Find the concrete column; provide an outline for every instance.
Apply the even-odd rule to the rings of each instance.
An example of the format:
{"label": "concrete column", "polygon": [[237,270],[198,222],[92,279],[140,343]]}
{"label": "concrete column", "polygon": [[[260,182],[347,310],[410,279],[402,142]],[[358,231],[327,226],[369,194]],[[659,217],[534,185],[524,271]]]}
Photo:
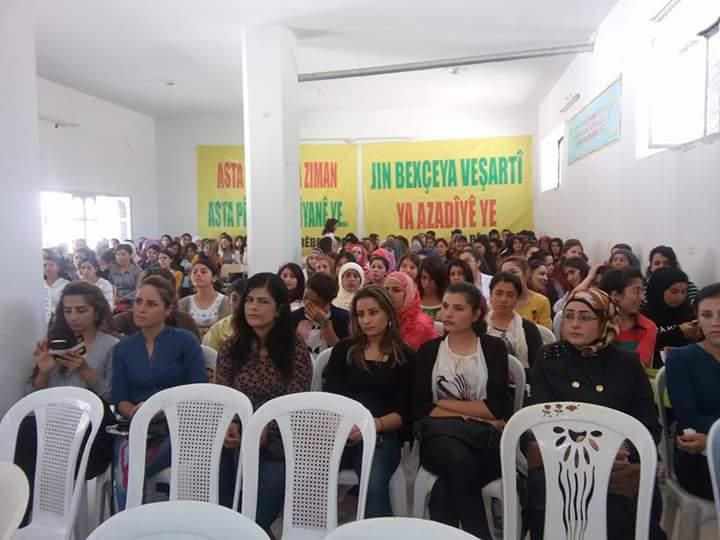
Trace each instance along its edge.
{"label": "concrete column", "polygon": [[300,194],[297,98],[298,94],[297,69],[295,58],[296,40],[294,34],[286,28],[265,26],[245,28],[242,35],[244,136],[246,175],[248,250],[249,274],[264,271],[275,272],[283,262],[300,261]]}
{"label": "concrete column", "polygon": [[32,370],[32,353],[35,342],[41,338],[43,330],[44,300],[39,182],[38,115],[36,83],[36,64],[33,17],[31,11],[32,3],[25,0],[0,0],[0,185],[2,189],[0,200],[0,229],[3,239],[3,249],[7,256],[0,285],[0,339],[3,348],[0,354],[0,416],[21,397]]}

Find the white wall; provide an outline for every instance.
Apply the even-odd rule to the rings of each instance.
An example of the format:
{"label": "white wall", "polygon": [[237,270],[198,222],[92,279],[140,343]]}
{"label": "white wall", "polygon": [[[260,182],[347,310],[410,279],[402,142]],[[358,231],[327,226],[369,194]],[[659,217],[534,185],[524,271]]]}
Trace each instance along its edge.
{"label": "white wall", "polygon": [[24,0],[0,1],[0,71],[3,75],[0,115],[0,181],[3,195],[0,201],[0,230],[4,231],[3,247],[12,257],[12,263],[5,266],[0,286],[0,342],[3,350],[0,362],[0,417],[19,398],[31,372],[33,345],[40,338],[43,325],[44,303],[41,250],[40,204],[38,174],[38,157],[35,49],[31,5]]}
{"label": "white wall", "polygon": [[[500,111],[437,109],[402,109],[384,110],[380,109],[370,113],[366,111],[331,111],[327,112],[307,111],[301,113],[299,130],[301,142],[317,143],[347,140],[384,139],[400,137],[420,140],[433,139],[453,139],[535,134],[536,128],[536,111]],[[159,212],[161,231],[176,234],[186,231],[194,234],[197,230],[197,188],[195,149],[198,145],[243,144],[242,114],[230,113],[225,115],[198,115],[157,120],[157,133]]]}
{"label": "white wall", "polygon": [[[620,0],[598,30],[594,53],[578,56],[547,95],[539,109],[537,142],[562,121],[568,119],[621,74],[623,79],[622,98],[622,132],[620,141],[565,167],[563,183],[558,190],[536,194],[535,223],[537,230],[552,235],[581,238],[593,262],[598,262],[607,256],[610,245],[627,241],[646,262],[649,251],[657,244],[674,246],[683,267],[699,286],[719,280],[720,248],[714,234],[720,227],[720,137],[713,137],[697,143],[639,158],[638,147],[646,146],[648,128],[644,108],[647,98],[644,89],[647,39],[645,29],[650,16],[646,0]],[[577,92],[581,94],[581,100],[565,115],[558,113],[566,97]]]}
{"label": "white wall", "polygon": [[158,204],[156,182],[155,122],[153,118],[124,108],[43,79],[38,78],[38,106],[40,115],[80,125],[72,128],[55,128],[51,122],[39,121],[41,164],[41,190],[75,191],[130,196],[132,212],[132,237],[158,235]]}

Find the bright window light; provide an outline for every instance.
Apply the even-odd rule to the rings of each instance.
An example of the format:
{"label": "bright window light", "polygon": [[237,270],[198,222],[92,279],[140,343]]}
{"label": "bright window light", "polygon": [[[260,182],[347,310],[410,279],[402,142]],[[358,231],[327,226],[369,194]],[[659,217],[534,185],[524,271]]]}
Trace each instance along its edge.
{"label": "bright window light", "polygon": [[70,249],[73,240],[81,238],[86,239],[88,246],[93,248],[99,240],[115,238],[122,240],[131,238],[130,198],[125,196],[111,196],[91,194],[78,194],[62,192],[41,192],[42,232],[43,247],[48,248],[63,245]]}
{"label": "bright window light", "polygon": [[563,122],[555,128],[543,139],[541,149],[541,192],[557,189],[560,185],[562,168],[562,160],[564,152],[564,136],[565,128]]}
{"label": "bright window light", "polygon": [[717,113],[712,112],[717,105],[718,85],[713,80],[718,69],[717,34],[712,38],[699,34],[717,21],[718,13],[717,4],[705,0],[681,0],[658,21],[652,22],[652,43],[651,76],[649,83],[650,99],[650,148],[669,147],[698,139],[718,131]]}

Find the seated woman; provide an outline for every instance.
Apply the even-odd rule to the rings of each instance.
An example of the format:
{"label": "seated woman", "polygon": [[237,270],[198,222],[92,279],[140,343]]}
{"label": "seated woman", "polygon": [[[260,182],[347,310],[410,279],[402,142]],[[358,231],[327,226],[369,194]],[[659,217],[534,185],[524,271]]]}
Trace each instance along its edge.
{"label": "seated woman", "polygon": [[506,272],[502,272],[493,277],[490,286],[490,311],[487,317],[488,328],[487,333],[503,340],[508,353],[518,358],[526,369],[532,365],[542,344],[542,338],[536,325],[520,316],[515,310],[518,300],[522,293],[522,284],[516,275]]}
{"label": "seated woman", "polygon": [[[646,280],[649,280],[654,271],[662,267],[669,267],[680,270],[681,268],[676,254],[672,247],[661,245],[652,249],[649,255],[649,265],[646,271]],[[688,288],[687,297],[689,304],[693,305],[698,294],[698,287],[692,281],[688,280]]]}
{"label": "seated woman", "polygon": [[323,251],[318,248],[312,248],[308,254],[305,260],[305,267],[303,270],[306,282],[316,271],[316,264],[319,258],[324,256]]}
{"label": "seated woman", "polygon": [[516,309],[520,316],[536,324],[540,324],[552,330],[552,319],[550,305],[548,298],[543,295],[528,288],[527,284],[530,274],[530,268],[526,260],[518,257],[510,257],[503,262],[501,268],[501,272],[508,272],[517,275],[523,286],[523,293],[520,297],[517,304]]}
{"label": "seated woman", "polygon": [[681,270],[663,266],[652,273],[647,286],[647,292],[646,303],[642,310],[642,314],[656,324],[658,331],[655,347],[653,366],[658,368],[663,365],[661,354],[666,348],[674,348],[686,346],[694,342],[699,335],[699,331],[696,319],[696,312],[687,300],[688,282],[687,275]]}
{"label": "seated woman", "polygon": [[[597,289],[587,289],[573,292],[563,313],[562,341],[543,347],[529,373],[530,393],[529,404],[552,403],[560,401],[582,402],[605,406],[625,413],[642,422],[657,442],[661,435],[651,386],[636,354],[618,349],[612,342],[619,330],[620,318],[615,304],[607,294]],[[607,506],[608,538],[634,538],[635,512],[639,466],[637,451],[621,449],[611,475]],[[532,540],[542,539],[543,534],[545,507],[545,480],[539,448],[535,442],[530,442],[527,448],[528,469],[528,496],[529,506],[525,509]],[[661,502],[660,491],[656,489],[653,501],[650,539],[664,539],[665,535],[660,527]]]}
{"label": "seated woman", "polygon": [[378,255],[374,255],[370,258],[370,262],[368,272],[368,283],[371,283],[380,286],[384,283],[384,279],[391,270],[390,264],[385,256]]}
{"label": "seated woman", "polygon": [[704,339],[698,343],[672,350],[667,357],[666,366],[667,388],[677,422],[676,450],[674,454],[676,475],[680,484],[691,493],[709,500],[714,500],[706,455],[707,435],[713,423],[720,418],[720,282],[701,289],[696,300],[699,330]]}
{"label": "seated woman", "polygon": [[334,277],[322,272],[317,272],[307,282],[304,295],[304,307],[292,312],[292,320],[298,334],[313,354],[318,354],[329,347],[333,347],[339,340],[348,336],[349,316],[347,311],[331,304],[338,292],[338,286]]}
{"label": "seated woman", "polygon": [[415,253],[410,253],[405,255],[400,259],[399,263],[398,270],[407,274],[411,279],[416,280],[419,272],[419,268],[421,263],[420,258]]}
{"label": "seated woman", "polygon": [[[365,518],[393,516],[389,493],[389,480],[399,464],[401,445],[400,430],[412,422],[410,407],[411,376],[415,353],[403,341],[391,299],[385,290],[372,284],[358,291],[353,299],[351,307],[351,337],[340,342],[333,349],[325,374],[324,390],[351,398],[366,406],[375,419],[377,440],[369,483]],[[343,455],[343,463],[353,469],[359,476],[362,468],[362,444],[359,430],[353,429]]]}
{"label": "seated woman", "polygon": [[443,238],[436,239],[433,247],[438,256],[444,264],[449,263],[448,254],[449,250],[449,246],[447,241]]}
{"label": "seated woman", "polygon": [[[561,312],[572,292],[581,285],[590,273],[590,267],[583,257],[572,257],[567,259],[564,259],[560,267],[560,273],[564,279],[566,292],[553,306],[553,311],[557,313]],[[556,290],[558,287],[559,283],[556,279]]]}
{"label": "seated woman", "polygon": [[[529,270],[529,275],[527,285],[529,289],[541,294],[547,298],[552,307],[558,300],[557,290],[550,281],[550,272],[544,260],[536,257],[542,252],[538,252],[534,257],[528,260]],[[549,254],[547,258],[552,258]]]}
{"label": "seated woman", "polygon": [[469,247],[464,247],[457,256],[457,260],[461,260],[467,263],[471,270],[473,278],[473,283],[481,290],[483,297],[487,299],[490,294],[489,285],[492,278],[487,271],[485,260],[480,252]]}
{"label": "seated woman", "polygon": [[[235,334],[221,346],[217,360],[216,383],[239,390],[247,396],[255,409],[274,398],[292,393],[310,391],[312,368],[308,347],[294,335],[286,288],[279,277],[270,273],[259,273],[249,278],[234,320]],[[276,425],[272,424],[266,430],[260,454],[257,523],[268,531],[282,509],[284,496],[285,464],[280,434]],[[240,432],[238,423],[232,423],[226,436],[220,475],[220,503],[231,507],[234,491],[237,459],[234,452],[240,445]]]}
{"label": "seated woman", "polygon": [[347,250],[352,253],[355,258],[355,262],[362,267],[364,272],[366,272],[369,263],[366,249],[364,245],[360,243],[352,243],[348,245]]}
{"label": "seated woman", "polygon": [[316,260],[315,267],[315,273],[324,273],[335,278],[336,275],[334,270],[335,266],[334,260],[331,256],[327,255],[323,255]]}
{"label": "seated woman", "polygon": [[364,277],[364,273],[361,267],[356,263],[352,262],[348,262],[341,267],[338,278],[339,290],[337,297],[331,302],[335,306],[345,310],[349,310],[355,293],[363,286],[365,281]]}
{"label": "seated woman", "polygon": [[448,284],[450,285],[458,283],[467,283],[474,284],[474,280],[471,268],[465,261],[456,259],[451,262],[447,265],[448,279]]}
{"label": "seated woman", "polygon": [[162,250],[158,253],[157,260],[159,268],[169,271],[175,279],[176,289],[179,293],[182,287],[184,274],[180,267],[176,267],[172,253],[168,250]]}
{"label": "seated woman", "polygon": [[140,275],[142,271],[137,265],[132,262],[133,252],[133,245],[127,244],[120,244],[115,250],[115,265],[110,268],[109,273],[109,280],[115,288],[116,294],[115,303],[115,311],[124,312],[129,310],[133,302]]}
{"label": "seated woman", "polygon": [[403,340],[412,350],[418,350],[421,345],[437,336],[432,319],[420,310],[420,299],[416,284],[406,273],[400,271],[390,273],[385,279],[385,288],[390,296],[400,325],[400,333]]}
{"label": "seated woman", "polygon": [[108,280],[98,276],[99,268],[95,259],[85,259],[79,262],[79,272],[82,280],[99,288],[109,305],[111,312],[114,310],[114,303],[115,291],[113,286]]}
{"label": "seated woman", "polygon": [[629,267],[621,270],[613,269],[606,272],[603,276],[600,288],[608,294],[617,303],[621,320],[620,329],[615,339],[615,343],[620,349],[632,351],[637,353],[643,366],[649,368],[653,366],[653,360],[657,335],[657,328],[655,323],[640,313],[640,309],[644,299],[643,282],[642,274],[639,269]]}
{"label": "seated woman", "polygon": [[336,276],[339,282],[339,274],[341,269],[345,264],[350,262],[355,263],[356,261],[354,255],[348,251],[342,250],[337,254],[334,267],[335,267]]}
{"label": "seated woman", "polygon": [[182,298],[178,304],[178,310],[189,314],[195,321],[199,328],[202,337],[212,325],[231,314],[230,303],[228,297],[218,292],[216,288],[218,275],[218,267],[209,259],[202,257],[193,263],[190,276],[192,284],[196,292],[192,295]]}
{"label": "seated woman", "polygon": [[56,311],[63,290],[70,281],[66,277],[67,275],[64,269],[65,265],[61,257],[47,250],[43,254],[43,268],[45,280],[45,285],[46,295],[48,300],[46,318],[46,322],[50,322],[52,316]]}
{"label": "seated woman", "polygon": [[[171,312],[165,323],[170,326],[190,331],[200,340],[201,338],[198,326],[190,315],[186,313],[177,311],[176,306]],[[121,336],[129,336],[135,334],[139,329],[135,324],[132,312],[132,308],[129,311],[117,314],[112,319],[112,327],[115,332]],[[165,280],[172,285],[176,284],[174,278],[170,272],[159,268],[146,271],[142,274],[140,280],[140,285],[147,278],[153,276],[158,276]]]}
{"label": "seated woman", "polygon": [[[69,282],[62,292],[47,338],[37,345],[33,354],[35,363],[30,380],[29,392],[55,387],[68,386],[78,387],[90,390],[106,402],[110,400],[111,382],[111,361],[112,351],[118,339],[111,335],[110,325],[111,311],[101,291],[93,285],[82,281]],[[30,494],[28,513],[32,506],[37,446],[36,422],[33,416],[28,416],[22,421],[18,434],[14,461],[26,474],[29,480]],[[113,438],[104,432],[104,422],[91,450],[86,473],[86,479],[94,478],[105,471],[112,460]],[[85,351],[54,356],[49,351],[49,342],[57,339],[75,340],[81,338]],[[108,406],[106,413],[111,414]]]}
{"label": "seated woman", "polygon": [[[501,428],[513,410],[508,387],[508,356],[502,340],[486,335],[486,308],[480,291],[471,284],[462,283],[449,286],[443,298],[441,315],[447,335],[426,343],[418,350],[414,380],[413,394],[414,416],[418,420],[428,417],[459,417],[491,424]],[[480,538],[490,538],[487,521],[482,508],[482,487],[500,476],[499,447],[492,445],[485,449],[449,435],[439,435],[422,443],[420,449],[420,464],[438,477],[431,494],[429,507],[431,519],[455,526],[461,523],[464,530]]]}
{"label": "seated woman", "polygon": [[[133,319],[140,331],[118,343],[113,350],[112,365],[112,400],[118,413],[130,420],[145,400],[160,390],[186,384],[208,382],[202,351],[196,336],[187,331],[166,325],[165,320],[170,316],[177,302],[177,294],[172,283],[157,276],[150,276],[143,281],[137,292],[133,309]],[[127,472],[128,452],[126,439],[117,438],[115,446],[115,482],[118,507],[124,510],[127,493]],[[170,439],[166,436],[153,439],[146,464],[146,477],[150,477],[170,465]]]}
{"label": "seated woman", "polygon": [[215,350],[219,351],[223,343],[233,335],[234,331],[234,320],[240,305],[240,301],[246,282],[243,278],[239,278],[232,282],[228,291],[228,296],[230,300],[232,314],[215,323],[205,335],[202,339],[202,344]]}
{"label": "seated woman", "polygon": [[629,267],[640,269],[640,262],[638,258],[630,249],[619,248],[613,250],[612,254],[609,261],[609,266],[614,269],[621,269]]}
{"label": "seated woman", "polygon": [[306,280],[303,272],[299,265],[292,263],[287,263],[278,270],[278,275],[286,286],[289,298],[291,312],[303,307],[303,297],[305,289],[305,284]]}
{"label": "seated woman", "polygon": [[417,281],[421,302],[421,307],[422,311],[434,320],[438,320],[440,310],[442,306],[442,300],[448,285],[448,276],[446,262],[438,256],[433,256],[423,259],[421,264],[418,282]]}

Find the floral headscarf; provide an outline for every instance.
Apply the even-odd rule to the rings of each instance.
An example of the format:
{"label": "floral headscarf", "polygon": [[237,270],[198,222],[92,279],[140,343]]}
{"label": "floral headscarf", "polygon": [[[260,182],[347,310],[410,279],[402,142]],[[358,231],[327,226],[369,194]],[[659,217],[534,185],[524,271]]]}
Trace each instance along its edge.
{"label": "floral headscarf", "polygon": [[368,264],[367,257],[367,252],[364,246],[358,243],[354,243],[349,245],[346,250],[354,255],[353,250],[359,249],[361,252],[361,256],[359,257],[356,256],[356,262],[365,270]]}
{"label": "floral headscarf", "polygon": [[583,347],[581,353],[585,356],[592,356],[612,343],[620,331],[620,318],[619,309],[615,301],[606,293],[600,289],[590,288],[591,289],[576,290],[571,293],[567,301],[566,306],[573,301],[580,302],[584,304],[592,310],[600,319],[602,325],[599,338],[594,342]]}
{"label": "floral headscarf", "polygon": [[389,265],[389,272],[393,272],[396,268],[396,259],[394,254],[391,250],[383,248],[379,248],[372,252],[372,257],[376,256],[380,256],[384,258],[388,261]]}

